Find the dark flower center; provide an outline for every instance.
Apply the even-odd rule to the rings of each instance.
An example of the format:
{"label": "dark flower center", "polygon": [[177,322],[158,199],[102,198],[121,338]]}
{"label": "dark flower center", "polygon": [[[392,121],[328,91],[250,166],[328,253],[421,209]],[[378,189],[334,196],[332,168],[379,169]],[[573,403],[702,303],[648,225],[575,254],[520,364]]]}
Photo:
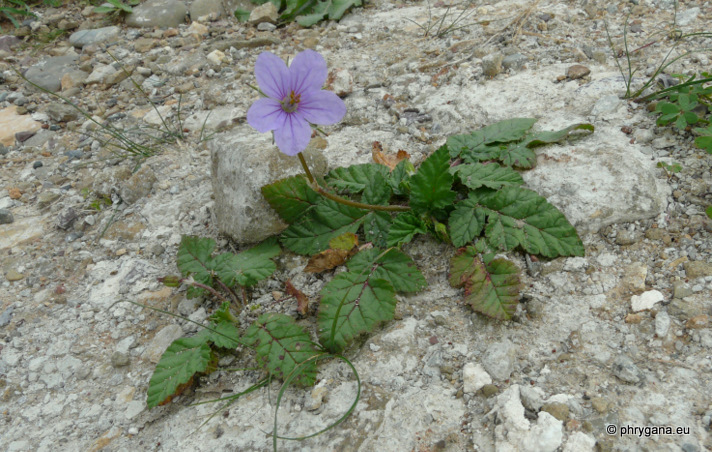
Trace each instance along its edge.
{"label": "dark flower center", "polygon": [[281,102],[282,107],[285,112],[291,113],[296,111],[301,100],[301,94],[296,94],[292,90],[289,95],[284,98]]}

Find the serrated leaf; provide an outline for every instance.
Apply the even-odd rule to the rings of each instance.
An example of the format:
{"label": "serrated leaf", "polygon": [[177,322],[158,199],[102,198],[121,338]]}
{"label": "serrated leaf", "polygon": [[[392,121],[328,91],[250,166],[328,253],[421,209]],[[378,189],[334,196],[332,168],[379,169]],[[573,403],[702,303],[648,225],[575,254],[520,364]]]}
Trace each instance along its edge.
{"label": "serrated leaf", "polygon": [[363,226],[365,239],[367,242],[371,242],[378,247],[386,247],[390,229],[393,222],[393,219],[388,212],[378,211],[372,211],[364,217]]}
{"label": "serrated leaf", "polygon": [[372,205],[387,205],[392,195],[392,190],[390,186],[386,181],[388,176],[377,173],[375,173],[365,186],[363,193],[362,200],[364,203]]}
{"label": "serrated leaf", "polygon": [[408,159],[400,161],[389,175],[388,182],[392,189],[394,194],[398,196],[407,195],[410,190],[409,178],[415,173],[415,169],[412,163]]}
{"label": "serrated leaf", "polygon": [[584,256],[584,247],[575,229],[560,211],[535,192],[521,187],[505,187],[497,192],[470,194],[469,204],[483,207],[488,218],[485,230],[485,236],[492,247],[505,251],[520,246],[529,253],[542,255],[551,258],[561,256]]}
{"label": "serrated leaf", "polygon": [[207,334],[207,340],[213,343],[215,346],[223,348],[236,348],[239,344],[240,333],[236,325],[233,321],[234,318],[229,311],[230,303],[225,302],[210,316],[211,324],[210,329],[205,329],[200,332]]}
{"label": "serrated leaf", "polygon": [[212,268],[212,260],[211,255],[215,247],[215,242],[213,239],[194,236],[183,236],[180,243],[177,255],[177,265],[182,274],[186,276],[209,272]]}
{"label": "serrated leaf", "polygon": [[[299,365],[318,353],[315,349],[307,332],[295,322],[293,318],[283,314],[273,313],[268,313],[260,316],[245,332],[244,343],[256,349],[257,359],[260,363],[272,377],[283,379],[287,376]],[[302,385],[313,385],[316,379],[316,364],[312,362],[301,369],[301,374],[294,379],[296,383]]]}
{"label": "serrated leaf", "polygon": [[426,234],[428,231],[426,225],[417,217],[409,212],[398,214],[394,219],[388,232],[387,246],[398,246],[398,245],[410,242],[416,234]]}
{"label": "serrated leaf", "polygon": [[211,359],[211,351],[204,337],[178,338],[168,347],[161,357],[155,369],[147,391],[147,407],[151,408],[156,406],[174,394],[178,387],[189,381],[195,373],[205,371]]}
{"label": "serrated leaf", "polygon": [[[486,145],[493,143],[504,143],[522,140],[527,132],[534,124],[537,120],[533,118],[514,118],[492,124],[475,131],[468,135],[458,135],[448,138],[447,145],[451,157],[455,158],[459,156],[463,157],[468,156],[472,162],[492,159],[497,157],[498,153],[495,148],[487,148]],[[487,154],[486,158],[482,158],[477,154],[482,154],[483,152]]]}
{"label": "serrated leaf", "polygon": [[428,286],[424,277],[410,257],[399,250],[391,249],[385,253],[381,250],[377,248],[362,250],[348,261],[347,266],[352,273],[367,274],[374,278],[388,281],[397,292],[417,292]]}
{"label": "serrated leaf", "polygon": [[372,331],[378,324],[393,319],[396,303],[394,287],[387,281],[382,279],[372,279],[369,275],[346,272],[339,274],[323,288],[318,317],[319,334],[320,342],[325,348],[333,353],[337,353],[344,349],[346,345],[361,334]]}
{"label": "serrated leaf", "polygon": [[456,193],[450,189],[455,178],[449,173],[450,161],[447,147],[443,146],[422,162],[417,171],[410,179],[410,205],[412,209],[418,213],[432,212],[451,205],[455,199]]}
{"label": "serrated leaf", "polygon": [[282,243],[289,249],[298,254],[315,254],[327,248],[329,240],[342,234],[348,232],[356,233],[368,211],[349,206],[324,198],[320,203],[310,210],[302,220],[293,224],[282,233],[281,238]]}
{"label": "serrated leaf", "polygon": [[450,238],[454,246],[459,247],[463,246],[468,243],[481,234],[485,224],[485,211],[478,206],[472,199],[469,199],[457,204],[455,209],[450,215],[448,223],[449,225]]}
{"label": "serrated leaf", "polygon": [[229,287],[233,287],[235,284],[246,287],[254,285],[272,275],[276,269],[276,265],[271,259],[280,254],[281,250],[277,242],[276,238],[269,238],[258,245],[237,255],[230,253],[223,253],[215,258],[214,269],[219,279]]}
{"label": "serrated leaf", "polygon": [[209,332],[209,340],[217,347],[229,349],[233,349],[239,346],[240,344],[239,340],[240,334],[238,327],[233,323],[229,321],[224,320],[211,325],[211,330],[205,330]]}
{"label": "serrated leaf", "polygon": [[345,190],[353,194],[361,193],[366,187],[375,177],[380,176],[383,178],[387,177],[389,172],[388,168],[382,165],[374,163],[369,163],[365,164],[359,164],[346,167],[337,168],[331,171],[326,175],[325,179],[328,185],[338,190]]}
{"label": "serrated leaf", "polygon": [[[214,239],[191,236],[183,236],[180,243],[177,255],[177,265],[183,276],[192,276],[194,280],[202,284],[208,285],[212,285],[213,280],[212,273],[214,261],[211,255],[215,247],[215,243]],[[204,290],[198,287],[190,286],[187,291],[188,298],[193,298],[203,294]]]}
{"label": "serrated leaf", "polygon": [[505,259],[499,258],[485,264],[473,246],[466,249],[461,250],[451,259],[450,282],[454,287],[465,286],[465,301],[476,311],[491,317],[502,320],[510,319],[515,312],[519,299],[520,284],[519,270],[515,264]]}
{"label": "serrated leaf", "polygon": [[276,211],[281,218],[288,223],[292,223],[302,217],[304,213],[318,203],[322,197],[309,187],[306,177],[300,175],[286,178],[264,186],[261,189],[263,195],[272,208]]}
{"label": "serrated leaf", "polygon": [[536,164],[536,155],[534,151],[525,145],[525,143],[519,143],[507,146],[502,149],[498,158],[504,165],[524,169],[532,169]]}
{"label": "serrated leaf", "polygon": [[520,174],[510,167],[504,167],[495,163],[483,164],[477,163],[475,164],[465,164],[454,167],[452,172],[457,176],[464,185],[473,190],[483,186],[494,189],[498,189],[505,186],[516,185],[522,185],[524,182]]}

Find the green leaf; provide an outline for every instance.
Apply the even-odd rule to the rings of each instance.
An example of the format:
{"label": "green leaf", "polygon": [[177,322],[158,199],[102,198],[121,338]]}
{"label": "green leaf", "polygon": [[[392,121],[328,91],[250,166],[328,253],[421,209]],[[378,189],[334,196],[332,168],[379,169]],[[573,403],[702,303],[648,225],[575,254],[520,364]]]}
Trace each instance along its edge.
{"label": "green leaf", "polygon": [[338,190],[344,190],[350,193],[355,194],[362,192],[378,175],[383,178],[387,178],[389,172],[387,167],[383,165],[372,163],[366,164],[359,164],[346,167],[337,168],[331,171],[326,175],[325,179],[328,185]]}
{"label": "green leaf", "polygon": [[452,205],[456,195],[451,189],[454,178],[449,172],[450,164],[447,147],[443,146],[422,162],[418,169],[417,173],[410,178],[411,193],[410,194],[410,205],[412,209],[418,213],[432,212],[436,210]]}
{"label": "green leaf", "polygon": [[482,128],[467,135],[461,135],[451,136],[447,141],[447,146],[450,152],[450,156],[454,158],[459,156],[468,157],[471,162],[494,159],[499,155],[498,149],[485,146],[492,143],[506,143],[523,139],[526,133],[534,124],[537,120],[533,118],[515,118],[502,121]]}
{"label": "green leaf", "polygon": [[209,317],[212,323],[209,329],[204,329],[201,333],[206,331],[207,340],[213,343],[216,347],[227,348],[236,348],[239,344],[240,333],[238,327],[234,322],[234,318],[229,311],[230,303],[225,302]]}
{"label": "green leaf", "polygon": [[343,15],[349,8],[354,7],[361,6],[361,0],[332,0],[331,5],[328,9],[329,19],[332,20],[337,20],[341,19]]}
{"label": "green leaf", "polygon": [[515,264],[503,258],[494,259],[485,264],[473,246],[462,249],[451,259],[450,274],[450,283],[455,287],[465,286],[465,301],[476,311],[491,317],[502,320],[510,319],[515,312],[519,299],[520,284],[519,270]]}
{"label": "green leaf", "polygon": [[292,223],[302,217],[304,213],[318,203],[322,197],[316,192],[309,187],[306,177],[302,175],[285,178],[268,185],[263,186],[261,190],[266,200],[282,219],[288,223]]}
{"label": "green leaf", "polygon": [[534,151],[525,145],[525,143],[521,143],[517,144],[513,144],[502,149],[498,158],[502,163],[510,167],[515,167],[525,169],[532,169],[536,164],[536,155]]}
{"label": "green leaf", "polygon": [[[213,281],[212,273],[214,261],[211,255],[215,247],[215,241],[212,239],[193,236],[183,236],[180,243],[177,255],[177,265],[183,276],[192,276],[196,282],[207,285],[212,285]],[[187,294],[188,298],[192,298],[202,295],[204,291],[203,289],[191,286],[188,290]]]}
{"label": "green leaf", "polygon": [[150,380],[147,392],[147,405],[149,409],[158,405],[174,394],[179,386],[186,383],[198,372],[202,372],[206,369],[211,358],[211,351],[204,337],[179,338],[169,346],[161,357]]}
{"label": "green leaf", "polygon": [[323,288],[318,317],[319,336],[321,344],[332,353],[337,353],[344,349],[346,345],[359,335],[373,330],[378,324],[393,319],[396,303],[394,287],[387,281],[382,279],[372,279],[370,275],[345,272],[337,275]]}
{"label": "green leaf", "polygon": [[395,217],[388,232],[387,246],[397,246],[401,244],[410,242],[416,234],[427,234],[428,231],[426,225],[417,217],[409,212],[401,213]]}
{"label": "green leaf", "polygon": [[495,163],[483,164],[477,163],[475,164],[465,164],[456,166],[452,170],[464,185],[473,190],[484,186],[493,189],[499,189],[505,186],[516,185],[522,185],[524,182],[520,174],[516,171],[509,167],[504,167]]}
{"label": "green leaf", "polygon": [[712,136],[699,136],[701,137],[696,137],[694,142],[695,146],[704,150],[708,153],[712,154]]}
{"label": "green leaf", "polygon": [[392,189],[394,194],[398,196],[407,195],[410,191],[410,185],[409,180],[412,175],[415,174],[415,169],[412,163],[407,159],[405,159],[400,161],[389,175],[388,182]]}
{"label": "green leaf", "polygon": [[705,211],[706,215],[711,219],[712,219],[712,206],[708,206]]}
{"label": "green leaf", "polygon": [[687,123],[684,114],[680,114],[677,118],[675,122],[676,127],[680,130],[684,130],[687,126]]}
{"label": "green leaf", "polygon": [[461,203],[476,209],[483,208],[488,218],[485,233],[489,244],[494,248],[507,251],[519,246],[531,254],[539,254],[551,258],[561,256],[584,256],[584,247],[574,228],[560,211],[535,192],[521,187],[506,187],[496,192],[471,194],[467,204]]}
{"label": "green leaf", "polygon": [[311,10],[310,14],[301,15],[296,17],[296,22],[300,25],[304,27],[310,27],[314,25],[326,17],[327,11],[331,4],[330,0],[322,2],[318,2]]}
{"label": "green leaf", "polygon": [[216,257],[215,262],[214,269],[219,279],[230,288],[236,284],[240,286],[252,286],[272,275],[276,269],[276,265],[272,259],[280,254],[281,250],[277,242],[276,238],[269,238],[258,245],[237,255],[230,253],[224,253]]}
{"label": "green leaf", "polygon": [[525,141],[528,148],[532,148],[548,144],[560,142],[568,138],[574,138],[583,137],[589,135],[595,131],[595,127],[593,125],[586,123],[578,123],[557,131],[545,131],[535,132],[527,136]]}
{"label": "green leaf", "polygon": [[387,205],[392,195],[392,190],[390,186],[386,181],[387,175],[383,175],[376,173],[369,181],[366,185],[363,194],[362,201],[367,204],[374,205]]}
{"label": "green leaf", "polygon": [[315,254],[322,251],[328,247],[329,240],[346,232],[356,233],[368,211],[344,205],[328,199],[324,199],[308,212],[301,221],[293,224],[282,233],[281,238],[282,243],[289,249],[298,254]]}
{"label": "green leaf", "polygon": [[682,170],[682,166],[678,163],[674,162],[673,163],[672,165],[662,161],[659,161],[656,166],[659,168],[663,168],[667,171],[671,173],[677,173],[681,171]]}
{"label": "green leaf", "polygon": [[248,21],[251,13],[252,12],[242,9],[239,8],[234,11],[234,15],[235,17],[238,21],[243,23]]}
{"label": "green leaf", "polygon": [[390,229],[393,219],[389,213],[381,211],[372,211],[364,217],[363,225],[365,240],[372,243],[378,247],[386,247]]}
{"label": "green leaf", "polygon": [[676,115],[680,112],[680,108],[676,105],[671,103],[665,102],[658,102],[655,109],[656,111],[661,113],[664,115]]}
{"label": "green leaf", "polygon": [[395,249],[391,249],[384,253],[379,249],[375,248],[371,248],[358,253],[348,261],[347,266],[352,273],[365,274],[371,275],[373,278],[382,279],[388,281],[397,292],[417,292],[428,286],[424,277],[410,257],[404,253]]}
{"label": "green leaf", "polygon": [[468,243],[481,234],[485,224],[485,210],[478,207],[477,202],[470,198],[456,205],[456,207],[450,215],[448,223],[449,227],[450,238],[454,246],[459,247],[463,246]]}
{"label": "green leaf", "polygon": [[[256,349],[257,359],[272,377],[283,379],[288,375],[299,365],[318,353],[315,349],[308,333],[289,316],[276,313],[268,313],[260,316],[245,332],[244,343]],[[303,366],[300,375],[293,380],[298,384],[307,386],[315,383],[316,377],[316,362]]]}
{"label": "green leaf", "polygon": [[697,115],[696,113],[689,111],[685,112],[684,112],[682,116],[683,116],[686,123],[692,125],[692,124],[696,124],[700,119]]}

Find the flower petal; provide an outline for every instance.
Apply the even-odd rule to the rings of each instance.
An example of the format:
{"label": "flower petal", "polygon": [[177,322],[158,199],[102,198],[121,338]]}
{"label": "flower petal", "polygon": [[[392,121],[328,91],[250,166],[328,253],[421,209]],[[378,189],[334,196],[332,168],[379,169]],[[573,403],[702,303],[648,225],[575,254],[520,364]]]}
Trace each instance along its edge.
{"label": "flower petal", "polygon": [[302,94],[301,101],[298,106],[298,110],[308,122],[315,124],[326,125],[335,124],[343,118],[346,112],[346,107],[343,101],[337,95],[332,92],[323,90],[311,91]]}
{"label": "flower petal", "polygon": [[270,52],[262,52],[257,58],[255,66],[255,74],[259,87],[267,96],[280,101],[288,94],[291,88],[290,81],[290,71],[282,59]]}
{"label": "flower petal", "polygon": [[304,93],[305,91],[321,89],[327,79],[328,73],[326,62],[318,52],[308,49],[297,54],[289,68],[291,85],[290,88],[298,94]]}
{"label": "flower petal", "polygon": [[276,129],[283,126],[284,122],[284,116],[287,116],[279,102],[270,98],[261,98],[252,104],[247,113],[247,123],[261,133]]}
{"label": "flower petal", "polygon": [[311,138],[312,130],[308,123],[296,112],[291,114],[286,114],[283,126],[274,130],[274,135],[275,141],[281,152],[290,156],[295,156],[306,148]]}

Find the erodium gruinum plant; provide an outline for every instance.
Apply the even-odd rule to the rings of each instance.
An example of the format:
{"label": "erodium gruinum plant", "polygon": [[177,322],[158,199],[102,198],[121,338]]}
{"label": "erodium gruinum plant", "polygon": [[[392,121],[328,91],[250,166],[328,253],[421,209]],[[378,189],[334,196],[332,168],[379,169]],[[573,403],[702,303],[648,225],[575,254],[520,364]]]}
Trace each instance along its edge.
{"label": "erodium gruinum plant", "polygon": [[[406,152],[386,156],[374,142],[374,162],[333,169],[323,177],[313,177],[302,154],[312,135],[312,126],[336,124],[346,113],[345,103],[333,93],[321,89],[328,75],[325,60],[316,52],[308,49],[296,55],[290,67],[272,53],[264,52],[257,57],[255,73],[262,97],[247,112],[248,123],[260,133],[272,131],[279,152],[298,157],[306,174],[285,178],[262,187],[262,195],[288,226],[281,234],[237,255],[229,252],[216,254],[214,239],[184,236],[179,247],[176,266],[182,275],[162,278],[166,285],[187,287],[187,296],[223,301],[197,335],[176,340],[164,353],[148,386],[148,407],[164,404],[193,384],[194,377],[215,372],[219,356],[237,349],[250,350],[262,375],[256,383],[223,400],[229,403],[276,380],[283,381],[276,402],[273,435],[274,449],[278,439],[306,439],[336,426],[356,408],[361,388],[356,367],[344,356],[357,338],[394,319],[399,294],[417,293],[429,285],[404,246],[421,234],[458,248],[451,253],[448,282],[463,290],[463,302],[479,313],[497,320],[517,319],[522,282],[519,264],[503,255],[519,250],[528,259],[584,255],[585,248],[574,228],[557,208],[526,187],[519,171],[535,167],[537,147],[585,136],[595,131],[591,124],[575,124],[558,131],[532,131],[536,118],[512,118],[464,134],[452,136],[415,168]],[[290,438],[277,433],[277,414],[282,396],[290,385],[311,386],[317,381],[318,362],[336,359],[348,364],[357,383],[354,403],[341,418],[324,420],[328,426],[312,435]],[[283,291],[294,304],[291,314],[268,312],[266,306],[250,305],[249,290],[274,274],[277,268],[274,260],[284,247],[296,254],[311,256],[303,271],[324,274],[325,284],[313,301],[287,280]],[[250,317],[232,315],[248,306],[261,314],[249,325],[243,325]],[[308,324],[316,327],[316,334],[309,333]]]}

